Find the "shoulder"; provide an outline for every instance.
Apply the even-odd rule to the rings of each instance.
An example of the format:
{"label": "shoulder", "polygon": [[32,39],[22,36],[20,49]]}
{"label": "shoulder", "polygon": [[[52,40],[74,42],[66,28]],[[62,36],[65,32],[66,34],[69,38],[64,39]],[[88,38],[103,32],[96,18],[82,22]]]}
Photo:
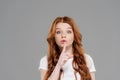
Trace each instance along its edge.
{"label": "shoulder", "polygon": [[92,58],[90,55],[85,53],[86,62],[88,67],[90,71],[91,72],[92,72],[96,71],[93,59]]}
{"label": "shoulder", "polygon": [[92,59],[92,58],[89,54],[85,53],[85,58],[88,59]]}
{"label": "shoulder", "polygon": [[43,56],[40,61],[46,61],[47,60],[47,56]]}
{"label": "shoulder", "polygon": [[45,56],[40,59],[39,69],[43,69],[47,70],[47,64],[48,64],[47,60],[47,56]]}
{"label": "shoulder", "polygon": [[93,60],[91,56],[89,54],[85,53],[85,57],[87,64],[91,65],[90,64],[94,61]]}

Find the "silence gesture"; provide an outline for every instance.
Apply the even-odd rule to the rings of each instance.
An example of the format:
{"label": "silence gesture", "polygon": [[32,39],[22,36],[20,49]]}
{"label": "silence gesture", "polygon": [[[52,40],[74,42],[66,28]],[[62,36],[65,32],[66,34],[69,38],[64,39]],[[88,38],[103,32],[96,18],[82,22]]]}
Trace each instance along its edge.
{"label": "silence gesture", "polygon": [[61,67],[62,67],[69,58],[71,58],[70,54],[67,52],[67,46],[65,44],[64,46],[61,53],[57,64]]}

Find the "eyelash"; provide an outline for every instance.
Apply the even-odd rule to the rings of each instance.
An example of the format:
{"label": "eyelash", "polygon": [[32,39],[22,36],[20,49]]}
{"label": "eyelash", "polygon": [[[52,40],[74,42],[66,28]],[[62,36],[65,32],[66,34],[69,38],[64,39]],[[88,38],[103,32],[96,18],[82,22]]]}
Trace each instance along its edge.
{"label": "eyelash", "polygon": [[[69,30],[68,29],[67,33],[70,34],[73,32]],[[60,34],[62,32],[60,31],[56,31],[57,34]]]}
{"label": "eyelash", "polygon": [[71,31],[67,31],[67,33],[73,33]]}
{"label": "eyelash", "polygon": [[61,31],[56,31],[57,34],[60,34]]}

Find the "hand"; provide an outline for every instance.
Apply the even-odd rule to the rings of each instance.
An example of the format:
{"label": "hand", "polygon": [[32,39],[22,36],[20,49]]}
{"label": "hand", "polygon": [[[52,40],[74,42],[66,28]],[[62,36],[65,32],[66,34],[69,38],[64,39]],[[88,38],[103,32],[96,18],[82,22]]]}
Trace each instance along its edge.
{"label": "hand", "polygon": [[61,67],[60,68],[62,67],[69,58],[70,58],[72,57],[68,54],[70,53],[67,53],[66,45],[65,44],[61,53],[57,64]]}

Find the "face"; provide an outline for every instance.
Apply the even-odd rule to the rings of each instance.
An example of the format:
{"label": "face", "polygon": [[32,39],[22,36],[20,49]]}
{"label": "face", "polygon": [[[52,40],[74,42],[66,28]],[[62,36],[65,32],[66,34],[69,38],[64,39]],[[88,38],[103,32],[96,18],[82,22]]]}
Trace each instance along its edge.
{"label": "face", "polygon": [[64,45],[69,46],[73,47],[72,46],[72,44],[74,40],[74,36],[72,28],[68,23],[58,23],[56,26],[55,39],[56,43],[59,47],[63,47]]}

